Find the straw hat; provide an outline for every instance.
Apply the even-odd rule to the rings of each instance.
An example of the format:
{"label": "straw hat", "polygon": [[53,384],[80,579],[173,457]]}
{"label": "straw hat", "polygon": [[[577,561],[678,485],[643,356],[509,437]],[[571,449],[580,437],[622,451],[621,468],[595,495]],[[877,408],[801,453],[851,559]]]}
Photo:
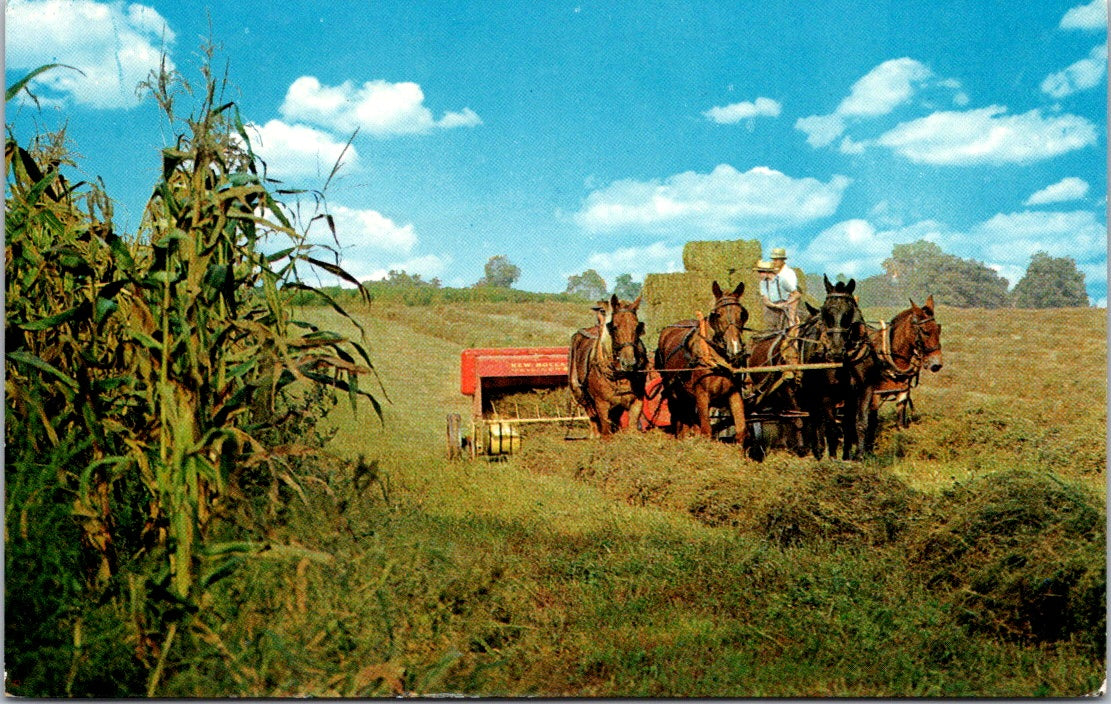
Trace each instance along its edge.
{"label": "straw hat", "polygon": [[773,260],[780,259],[787,259],[786,249],[779,247],[772,249],[770,258]]}
{"label": "straw hat", "polygon": [[759,260],[754,268],[755,271],[760,272],[774,272],[774,268],[772,262],[765,260]]}

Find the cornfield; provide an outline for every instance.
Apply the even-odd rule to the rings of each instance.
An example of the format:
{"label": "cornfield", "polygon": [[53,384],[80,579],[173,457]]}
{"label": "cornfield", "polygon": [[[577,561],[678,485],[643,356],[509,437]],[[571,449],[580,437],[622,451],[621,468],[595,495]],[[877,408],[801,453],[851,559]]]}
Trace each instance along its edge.
{"label": "cornfield", "polygon": [[[383,388],[368,392],[360,382],[375,375],[364,332],[355,340],[295,319],[290,298],[308,289],[343,310],[334,300],[304,283],[298,271],[313,267],[354,282],[337,264],[320,258],[305,236],[315,220],[334,228],[321,192],[284,191],[268,179],[234,103],[221,101],[227,86],[213,77],[208,57],[199,96],[181,76],[162,70],[144,84],[174,128],[176,143],[162,150],[162,169],[135,235],[120,234],[113,227],[112,204],[101,183],[71,182],[61,172],[71,164],[63,133],[36,137],[23,146],[8,127],[6,142],[6,535],[7,691],[35,696],[154,695],[181,638],[196,639],[231,658],[206,607],[211,586],[253,557],[328,558],[267,540],[266,522],[301,492],[308,472],[316,471],[323,440],[314,425],[342,397],[368,399],[379,415]],[[175,115],[176,102],[185,96],[200,105],[188,119]],[[310,202],[314,214],[306,219],[278,197]],[[8,89],[8,101],[27,86],[27,78]],[[300,459],[313,452],[313,469]]]}

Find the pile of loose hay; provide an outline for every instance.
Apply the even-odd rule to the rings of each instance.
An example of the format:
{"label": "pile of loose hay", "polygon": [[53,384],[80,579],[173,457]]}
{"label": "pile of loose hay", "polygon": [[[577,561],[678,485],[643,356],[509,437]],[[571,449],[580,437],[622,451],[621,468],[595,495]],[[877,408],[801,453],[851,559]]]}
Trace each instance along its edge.
{"label": "pile of loose hay", "polygon": [[929,588],[948,593],[958,602],[966,626],[1023,642],[1051,642],[1086,633],[1094,650],[1102,653],[1106,621],[1105,600],[1105,512],[1099,500],[1076,485],[1068,484],[1053,475],[1024,470],[1011,470],[986,475],[947,490],[938,498],[929,526],[910,540],[911,559]]}

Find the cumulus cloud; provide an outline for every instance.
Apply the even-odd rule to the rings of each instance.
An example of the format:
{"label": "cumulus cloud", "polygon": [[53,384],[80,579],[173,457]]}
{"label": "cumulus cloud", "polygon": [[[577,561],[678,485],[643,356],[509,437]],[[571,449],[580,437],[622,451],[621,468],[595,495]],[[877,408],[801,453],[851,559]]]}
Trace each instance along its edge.
{"label": "cumulus cloud", "polygon": [[1036,251],[1045,251],[1054,257],[1068,256],[1079,262],[1106,261],[1107,233],[1106,225],[1099,222],[1092,211],[1051,212],[1035,211],[1024,211],[1017,213],[997,214],[988,220],[972,227],[956,246],[970,249],[988,262],[1025,266]]}
{"label": "cumulus cloud", "polygon": [[618,275],[626,273],[630,274],[634,280],[642,280],[647,273],[660,272],[675,272],[683,270],[682,256],[683,244],[670,244],[665,241],[661,241],[641,247],[627,247],[605,252],[594,252],[589,255],[583,270],[593,268],[611,285]]}
{"label": "cumulus cloud", "polygon": [[291,83],[280,109],[281,115],[288,121],[309,123],[333,131],[352,132],[357,128],[363,133],[378,137],[387,137],[410,134],[424,134],[438,128],[473,127],[483,123],[478,115],[469,107],[457,112],[448,112],[438,120],[434,118],[432,111],[424,105],[425,96],[420,86],[412,82],[391,83],[383,80],[368,81],[359,86],[347,81],[338,86],[323,85],[314,76],[303,76]]}
{"label": "cumulus cloud", "polygon": [[796,128],[806,133],[808,143],[815,147],[822,147],[831,143],[845,131],[848,119],[872,118],[888,114],[897,107],[910,101],[916,89],[934,76],[929,68],[916,60],[905,57],[881,63],[854,83],[849,93],[832,113],[827,115],[817,115],[801,118],[796,122]]}
{"label": "cumulus cloud", "polygon": [[955,111],[936,112],[928,116],[903,123],[880,136],[874,143],[889,148],[913,162],[940,165],[1022,164],[1035,162],[1096,144],[1096,126],[1083,117],[1067,114],[1044,117],[1038,109],[1019,115],[1008,115],[1003,106],[990,106],[985,108],[961,112]]}
{"label": "cumulus cloud", "polygon": [[1060,99],[1081,91],[1093,88],[1099,85],[1107,73],[1108,47],[1106,42],[1093,48],[1088,56],[1075,62],[1059,72],[1051,74],[1044,79],[1041,85],[1041,90],[1049,96]]}
{"label": "cumulus cloud", "polygon": [[712,121],[721,124],[735,124],[743,120],[760,116],[775,117],[781,113],[781,104],[773,99],[762,97],[757,97],[754,102],[739,102],[724,106],[716,106],[704,112],[703,115]]}
{"label": "cumulus cloud", "polygon": [[[451,256],[433,254],[413,255],[413,251],[419,246],[419,240],[413,224],[400,224],[374,209],[358,208],[331,203],[328,211],[332,214],[336,232],[334,236],[323,219],[313,221],[308,231],[308,242],[326,247],[338,253],[340,265],[359,281],[384,279],[390,270],[403,270],[410,274],[419,274],[427,280],[441,275],[452,261]],[[348,285],[324,272],[316,272],[322,285]]]}
{"label": "cumulus cloud", "polygon": [[797,264],[808,272],[825,273],[832,278],[842,273],[850,277],[862,278],[883,272],[882,262],[890,256],[894,245],[924,239],[937,242],[948,230],[946,225],[933,221],[923,221],[904,227],[879,230],[869,221],[862,219],[849,219],[835,224],[820,233],[798,253]]}
{"label": "cumulus cloud", "polygon": [[660,180],[643,181],[629,180],[617,181],[588,195],[581,210],[573,216],[578,225],[591,232],[603,232],[624,229],[637,229],[657,232],[698,231],[708,234],[760,233],[807,222],[832,214],[839,205],[844,191],[852,180],[836,174],[827,184],[813,178],[796,179],[766,167],[756,167],[743,173],[726,164],[721,164],[708,174],[685,172]]}
{"label": "cumulus cloud", "polygon": [[[332,214],[337,236],[346,257],[351,252],[388,252],[408,254],[418,242],[412,223],[400,226],[376,210],[353,208],[341,205],[331,205],[328,211]],[[310,230],[310,240],[331,243],[331,232],[322,221],[316,220]]]}
{"label": "cumulus cloud", "polygon": [[[48,102],[61,104],[67,102],[98,109],[127,109],[139,104],[136,86],[160,65],[163,46],[168,53],[176,35],[157,11],[145,5],[120,2],[100,3],[89,0],[10,0],[6,9],[6,35],[5,58],[7,70],[28,71],[45,64],[60,63],[79,69],[82,73],[66,69],[55,69],[41,74],[31,84],[34,92]],[[173,70],[174,63],[167,57],[166,67]]]}
{"label": "cumulus cloud", "polygon": [[1063,15],[1059,25],[1061,29],[1098,30],[1107,28],[1107,0],[1094,0],[1088,4],[1076,6],[1070,9]]}
{"label": "cumulus cloud", "polygon": [[1035,192],[1023,203],[1027,206],[1061,202],[1083,199],[1089,191],[1089,184],[1082,179],[1074,177],[1067,177],[1056,183]]}
{"label": "cumulus cloud", "polygon": [[252,148],[267,164],[270,174],[281,179],[326,178],[341,155],[347,168],[353,169],[358,167],[359,157],[357,150],[352,146],[343,151],[347,143],[339,141],[331,135],[309,126],[287,123],[274,119],[261,126],[252,123],[247,126],[252,133]]}

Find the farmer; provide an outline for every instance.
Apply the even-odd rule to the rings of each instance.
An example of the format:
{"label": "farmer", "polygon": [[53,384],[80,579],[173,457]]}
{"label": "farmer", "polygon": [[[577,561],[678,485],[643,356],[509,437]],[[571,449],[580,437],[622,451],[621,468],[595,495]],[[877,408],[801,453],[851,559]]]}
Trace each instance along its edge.
{"label": "farmer", "polygon": [[[781,329],[798,323],[797,309],[801,294],[798,289],[797,275],[793,269],[785,266],[787,256],[784,248],[772,248],[770,262],[762,261],[758,262],[757,269],[761,279],[760,290],[764,306],[765,322],[770,329]],[[761,264],[766,265],[766,271],[761,271]]]}

